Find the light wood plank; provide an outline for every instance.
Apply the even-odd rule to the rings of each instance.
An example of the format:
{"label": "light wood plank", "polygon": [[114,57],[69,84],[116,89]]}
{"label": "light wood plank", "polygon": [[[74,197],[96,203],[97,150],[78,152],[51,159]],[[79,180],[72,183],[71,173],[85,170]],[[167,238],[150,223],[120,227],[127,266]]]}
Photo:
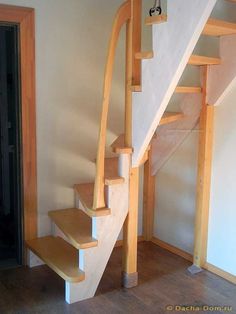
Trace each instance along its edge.
{"label": "light wood plank", "polygon": [[145,19],[145,23],[148,27],[148,25],[158,24],[162,23],[167,22],[167,15],[156,15],[158,16],[154,16],[150,17],[150,16]]}
{"label": "light wood plank", "polygon": [[125,135],[124,139],[126,147],[127,146],[132,146],[132,94],[131,87],[133,83],[133,71],[134,57],[133,44],[133,40],[135,36],[133,32],[133,8],[134,2],[130,0],[131,10],[132,17],[129,20],[126,25],[126,57],[125,78]]}
{"label": "light wood plank", "polygon": [[119,176],[118,173],[118,167],[119,159],[116,157],[112,157],[114,158],[105,158],[105,185],[109,186],[110,185],[122,184],[126,181],[125,180],[124,178]]}
{"label": "light wood plank", "polygon": [[[123,255],[123,270],[125,278],[135,278],[131,279],[132,283],[128,283],[128,288],[129,287],[137,285],[137,248],[138,226],[138,202],[139,196],[138,198],[139,188],[139,168],[130,168],[130,176],[129,199],[129,212],[123,227],[123,237],[124,235],[123,244],[124,248]],[[124,286],[127,286],[127,282],[123,282]]]}
{"label": "light wood plank", "polygon": [[144,165],[144,173],[143,194],[143,234],[146,241],[151,241],[153,234],[154,211],[155,201],[155,190],[156,176],[152,176],[152,149],[150,149],[148,153],[148,159]]}
{"label": "light wood plank", "polygon": [[141,85],[132,85],[131,87],[131,91],[134,92],[142,92],[142,88]]}
{"label": "light wood plank", "polygon": [[113,152],[119,154],[132,154],[133,150],[134,149],[130,147],[126,147],[125,144],[124,134],[120,135],[112,144],[111,147]]}
{"label": "light wood plank", "polygon": [[97,246],[97,240],[92,237],[92,222],[91,218],[86,215],[82,210],[74,208],[69,209],[49,211],[48,215],[57,226],[66,236],[69,240],[72,245],[77,249],[85,249]]}
{"label": "light wood plank", "polygon": [[203,268],[223,278],[234,284],[236,284],[236,276],[221,269],[209,263],[205,263],[203,266]]}
{"label": "light wood plank", "polygon": [[121,177],[117,176],[118,177],[106,177],[105,180],[105,185],[107,186],[114,185],[123,184],[125,181],[125,179]]}
{"label": "light wood plank", "polygon": [[236,34],[236,25],[235,23],[231,23],[221,20],[213,19],[209,19],[203,31],[203,35],[214,36],[218,36],[231,35]]}
{"label": "light wood plank", "polygon": [[202,92],[202,88],[200,87],[182,86],[178,86],[175,91],[175,93],[182,93],[187,94],[196,93],[200,93]]}
{"label": "light wood plank", "polygon": [[210,106],[206,104],[207,94],[207,90],[208,68],[204,66],[202,76],[202,82],[203,92],[202,109],[200,119],[199,149],[198,156],[198,174],[197,183],[196,206],[195,231],[194,256],[194,264],[199,267],[203,267],[206,261],[207,248],[209,209],[210,197],[211,175],[212,158],[213,140],[213,130],[214,110],[214,106]]}
{"label": "light wood plank", "polygon": [[78,264],[78,256],[79,252],[64,240],[62,238],[49,236],[47,237],[39,238],[27,241],[26,243],[29,249],[41,259],[53,270],[61,277],[65,280],[71,282],[79,282],[84,280],[85,276],[84,272],[80,270]]}
{"label": "light wood plank", "polygon": [[139,53],[141,50],[141,46],[142,26],[142,0],[132,0],[132,4],[133,8],[132,7],[133,16],[132,14],[133,21],[132,25],[133,31],[132,37],[133,44],[132,42],[133,47],[132,56],[133,60],[132,77],[132,84],[136,85],[140,85],[141,83],[141,60],[136,58],[136,53]]}
{"label": "light wood plank", "polygon": [[159,239],[155,237],[154,236],[151,240],[153,243],[172,253],[182,257],[183,258],[191,262],[193,261],[193,256],[190,254],[174,246]]}
{"label": "light wood plank", "polygon": [[105,172],[104,170],[105,176],[105,185],[107,186],[111,185],[120,184],[124,183],[124,178],[120,177],[118,174],[118,165],[119,161],[118,157],[113,157],[109,158],[105,158]]}
{"label": "light wood plank", "polygon": [[189,60],[188,64],[191,65],[201,66],[206,65],[217,65],[221,64],[221,59],[219,58],[208,57],[204,56],[196,55],[192,55]]}
{"label": "light wood plank", "polygon": [[153,51],[147,51],[143,52],[138,52],[135,54],[135,58],[139,60],[146,59],[151,59],[155,56],[154,55]]}
{"label": "light wood plank", "polygon": [[[110,209],[106,207],[100,208],[96,210],[93,209],[93,201],[94,187],[94,183],[87,183],[83,184],[78,184],[74,186],[75,191],[77,194],[81,203],[86,211],[87,214],[91,217],[96,217],[108,215],[110,214]],[[104,194],[104,198],[105,200],[105,196]],[[104,193],[105,195],[105,190]]]}
{"label": "light wood plank", "polygon": [[104,165],[105,153],[106,137],[107,123],[109,106],[110,100],[112,79],[115,57],[115,53],[120,32],[122,27],[131,17],[131,5],[130,1],[126,1],[119,9],[116,15],[113,25],[111,37],[109,45],[108,54],[104,78],[103,97],[102,112],[100,125],[98,146],[97,155],[95,185],[94,183],[93,205],[93,209],[105,208],[104,190],[105,188],[104,173]]}
{"label": "light wood plank", "polygon": [[186,116],[182,113],[169,112],[165,112],[159,124],[159,125],[163,125],[171,123],[179,120],[184,118]]}

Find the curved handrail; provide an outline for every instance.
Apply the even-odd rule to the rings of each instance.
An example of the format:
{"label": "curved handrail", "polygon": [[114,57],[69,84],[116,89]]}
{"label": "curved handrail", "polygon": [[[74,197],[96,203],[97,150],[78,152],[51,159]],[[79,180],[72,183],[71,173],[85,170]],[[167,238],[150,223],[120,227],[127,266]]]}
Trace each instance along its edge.
{"label": "curved handrail", "polygon": [[122,27],[125,23],[131,19],[131,1],[127,0],[124,4],[123,3],[117,12],[113,25],[111,37],[109,46],[108,55],[105,72],[104,80],[103,95],[103,99],[101,121],[100,126],[98,146],[96,166],[96,174],[94,190],[93,209],[101,208],[105,207],[104,190],[104,180],[105,158],[105,154],[106,134],[108,113],[111,91],[112,77],[114,65],[115,55],[116,48],[119,37],[120,31]]}

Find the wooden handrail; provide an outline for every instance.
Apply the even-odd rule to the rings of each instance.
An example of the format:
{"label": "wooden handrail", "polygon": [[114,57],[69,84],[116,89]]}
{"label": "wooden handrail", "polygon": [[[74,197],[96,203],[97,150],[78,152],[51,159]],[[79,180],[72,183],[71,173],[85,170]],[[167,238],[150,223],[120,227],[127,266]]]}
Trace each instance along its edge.
{"label": "wooden handrail", "polygon": [[108,55],[105,72],[103,92],[103,99],[101,121],[100,126],[98,146],[96,168],[96,175],[94,188],[94,192],[93,209],[101,208],[105,207],[104,188],[105,188],[104,181],[105,154],[106,134],[108,113],[111,91],[112,77],[114,65],[115,55],[116,48],[120,32],[123,25],[131,20],[131,5],[133,0],[128,0],[120,7],[117,13],[113,24],[112,33],[109,46]]}

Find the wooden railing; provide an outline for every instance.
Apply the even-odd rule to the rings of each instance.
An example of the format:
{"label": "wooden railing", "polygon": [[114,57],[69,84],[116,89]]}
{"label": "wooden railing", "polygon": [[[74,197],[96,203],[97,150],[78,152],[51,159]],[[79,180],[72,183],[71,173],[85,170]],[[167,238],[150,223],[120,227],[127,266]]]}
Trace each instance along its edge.
{"label": "wooden railing", "polygon": [[[137,36],[141,36],[140,23],[134,25],[134,21],[140,18],[141,12],[141,0],[128,0],[120,7],[116,15],[113,25],[111,37],[109,46],[108,55],[105,72],[103,92],[103,99],[101,119],[96,164],[96,174],[94,190],[93,209],[104,208],[105,206],[104,190],[105,186],[104,174],[105,162],[105,155],[106,135],[108,114],[111,91],[112,79],[116,49],[120,31],[123,25],[126,24],[126,75],[125,98],[125,144],[130,147],[132,146],[132,125],[131,121],[132,117],[132,97],[131,86],[133,82],[133,73],[134,63],[136,68],[139,66],[135,60],[134,55],[140,48],[140,41]],[[134,30],[136,34],[134,37]],[[140,70],[136,70],[137,73]]]}

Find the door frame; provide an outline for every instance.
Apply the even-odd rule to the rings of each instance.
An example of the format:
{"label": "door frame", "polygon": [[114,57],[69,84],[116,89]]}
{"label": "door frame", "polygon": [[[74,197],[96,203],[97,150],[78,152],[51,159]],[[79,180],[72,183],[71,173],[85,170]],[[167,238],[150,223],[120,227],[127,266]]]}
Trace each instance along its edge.
{"label": "door frame", "polygon": [[0,4],[0,22],[12,23],[19,25],[20,40],[19,44],[20,48],[20,92],[21,114],[21,125],[22,147],[22,169],[23,183],[22,194],[23,222],[24,226],[23,235],[24,240],[29,240],[37,237],[37,171],[36,148],[36,102],[35,79],[35,13],[33,8],[20,7]]}

